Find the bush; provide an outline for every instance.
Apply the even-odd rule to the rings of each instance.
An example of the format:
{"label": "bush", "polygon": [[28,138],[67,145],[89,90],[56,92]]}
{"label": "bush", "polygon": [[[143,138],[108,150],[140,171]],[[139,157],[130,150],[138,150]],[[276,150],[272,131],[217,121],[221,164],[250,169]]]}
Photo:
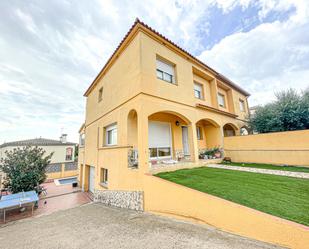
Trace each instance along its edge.
{"label": "bush", "polygon": [[23,191],[27,191],[34,190],[36,186],[44,182],[46,178],[46,168],[49,163],[53,153],[49,154],[51,155],[44,156],[45,152],[42,148],[27,146],[23,148],[14,149],[11,151],[5,151],[5,158],[1,160],[0,164],[0,168],[6,175],[4,186],[10,189],[14,193]]}
{"label": "bush", "polygon": [[[199,158],[201,159],[205,159],[205,156],[210,159],[215,157],[217,158],[221,158],[223,155],[223,150],[219,147],[213,147],[215,148],[201,150],[199,153]],[[221,157],[216,157],[216,153],[217,155],[219,152],[220,156]]]}
{"label": "bush", "polygon": [[276,101],[257,108],[255,114],[250,117],[249,125],[251,129],[259,133],[275,132],[280,131],[286,131],[308,129],[309,127],[309,89],[299,94],[293,89],[289,89],[289,90],[276,93]]}

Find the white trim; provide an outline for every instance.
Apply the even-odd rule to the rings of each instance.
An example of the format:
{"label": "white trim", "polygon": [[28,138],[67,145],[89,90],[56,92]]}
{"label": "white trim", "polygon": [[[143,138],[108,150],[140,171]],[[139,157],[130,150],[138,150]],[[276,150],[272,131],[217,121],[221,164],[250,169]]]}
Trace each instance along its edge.
{"label": "white trim", "polygon": [[[219,92],[217,98],[218,98],[218,102],[219,106],[225,108],[226,106],[225,94],[223,94]],[[224,103],[220,103],[220,100],[224,101],[222,102]]]}
{"label": "white trim", "polygon": [[[157,78],[158,78],[167,82],[172,83],[170,84],[175,84],[175,67],[174,65],[159,58],[156,58],[156,74]],[[167,80],[164,78],[164,74],[166,74],[172,77],[172,81]],[[157,73],[158,71],[162,72],[162,79],[160,76],[159,78]]]}
{"label": "white trim", "polygon": [[[113,124],[105,127],[105,132],[104,137],[105,135],[105,141],[104,145],[107,146],[113,146],[118,144],[118,134],[117,123],[115,124]],[[111,130],[112,134],[112,139],[113,140],[113,138],[116,140],[109,143],[108,140],[108,134]],[[114,138],[113,136],[114,136],[115,136]]]}
{"label": "white trim", "polygon": [[[189,156],[190,154],[190,149],[189,134],[189,130],[188,126],[184,125],[182,127],[181,125],[182,133],[182,141],[183,147],[182,145],[183,149],[183,152],[185,156]],[[188,148],[186,149],[188,149],[187,153],[185,153],[184,144],[183,138],[184,138],[183,130],[184,126],[187,130],[187,141],[188,139],[187,144]]]}

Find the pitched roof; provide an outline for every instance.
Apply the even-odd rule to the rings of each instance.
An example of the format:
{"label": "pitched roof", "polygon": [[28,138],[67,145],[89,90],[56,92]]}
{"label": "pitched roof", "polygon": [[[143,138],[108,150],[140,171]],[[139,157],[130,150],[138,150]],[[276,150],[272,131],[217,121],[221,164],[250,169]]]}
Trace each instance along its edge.
{"label": "pitched roof", "polygon": [[68,142],[61,143],[63,142],[56,140],[41,138],[34,138],[36,139],[32,139],[16,141],[4,143],[1,146],[0,144],[0,148],[11,146],[28,146],[26,145],[35,146],[47,146],[52,145],[50,146],[67,145],[76,145],[76,143]]}
{"label": "pitched roof", "polygon": [[114,58],[115,56],[117,59],[117,54],[120,50],[120,49],[124,44],[135,28],[135,27],[139,26],[147,30],[156,35],[178,49],[179,50],[194,61],[213,73],[218,79],[224,82],[237,90],[242,93],[246,96],[250,96],[250,94],[225,76],[219,73],[215,70],[185,50],[152,28],[143,22],[136,18],[136,20],[122,40],[119,44],[102,69],[93,81],[84,94],[84,96],[88,96],[88,95],[94,86],[96,85],[97,81],[103,72],[105,72]]}

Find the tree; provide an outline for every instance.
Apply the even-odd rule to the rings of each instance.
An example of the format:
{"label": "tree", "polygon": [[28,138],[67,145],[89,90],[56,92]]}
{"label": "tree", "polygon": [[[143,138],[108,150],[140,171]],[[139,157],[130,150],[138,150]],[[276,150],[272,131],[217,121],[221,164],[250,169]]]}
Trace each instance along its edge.
{"label": "tree", "polygon": [[75,156],[74,154],[75,161],[78,161],[79,147],[79,145],[76,145],[75,148]]}
{"label": "tree", "polygon": [[26,147],[14,149],[10,151],[6,151],[4,159],[1,159],[0,164],[0,168],[6,175],[4,186],[9,188],[14,193],[23,191],[27,191],[34,190],[36,186],[44,182],[46,178],[46,168],[49,163],[53,153],[45,156],[45,152],[42,148],[27,146]]}
{"label": "tree", "polygon": [[249,122],[252,129],[257,132],[262,133],[281,131],[285,131],[307,129],[309,128],[309,88],[300,94],[298,94],[293,88],[288,90],[279,92],[275,94],[276,98],[274,102],[258,107],[254,115],[250,117],[250,121]]}

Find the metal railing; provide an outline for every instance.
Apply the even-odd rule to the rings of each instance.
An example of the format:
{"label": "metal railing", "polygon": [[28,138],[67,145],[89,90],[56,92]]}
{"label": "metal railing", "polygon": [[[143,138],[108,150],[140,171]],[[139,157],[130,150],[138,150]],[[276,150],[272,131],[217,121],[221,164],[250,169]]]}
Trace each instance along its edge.
{"label": "metal railing", "polygon": [[131,149],[128,149],[128,167],[133,168],[138,168],[138,150],[133,148],[129,148]]}

